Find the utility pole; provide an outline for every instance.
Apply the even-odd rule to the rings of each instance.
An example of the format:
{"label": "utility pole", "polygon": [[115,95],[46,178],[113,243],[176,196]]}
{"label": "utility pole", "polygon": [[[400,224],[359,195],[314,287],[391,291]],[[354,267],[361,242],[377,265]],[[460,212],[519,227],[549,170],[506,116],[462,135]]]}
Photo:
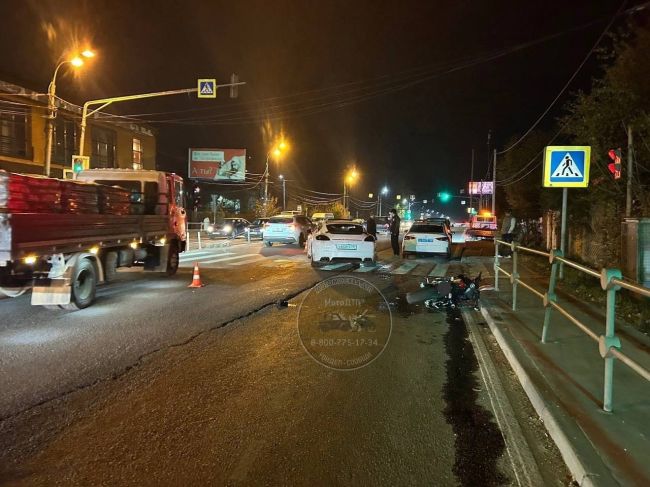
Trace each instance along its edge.
{"label": "utility pole", "polygon": [[633,138],[632,125],[628,125],[627,130],[628,139],[627,162],[627,176],[626,199],[626,214],[625,212],[627,218],[631,217],[632,203],[632,187],[633,165]]}
{"label": "utility pole", "polygon": [[[474,165],[475,151],[476,150],[472,149],[471,154],[471,171],[469,192],[469,208],[472,209],[473,207],[473,198],[472,189],[471,187],[474,180]],[[471,217],[471,212],[470,215]]]}
{"label": "utility pole", "polygon": [[492,204],[491,211],[493,216],[496,215],[496,205],[495,207],[496,199],[496,174],[497,158],[497,154],[496,147],[493,151],[493,171],[492,180],[493,184],[492,193]]}

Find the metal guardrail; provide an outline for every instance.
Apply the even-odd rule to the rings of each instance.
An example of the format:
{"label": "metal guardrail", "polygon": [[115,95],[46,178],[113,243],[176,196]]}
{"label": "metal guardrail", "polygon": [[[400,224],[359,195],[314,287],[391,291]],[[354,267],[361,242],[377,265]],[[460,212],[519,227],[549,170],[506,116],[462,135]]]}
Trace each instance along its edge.
{"label": "metal guardrail", "polygon": [[[546,252],[495,239],[494,269],[495,273],[495,290],[499,292],[499,273],[508,277],[512,286],[512,310],[517,311],[517,287],[521,285],[542,300],[545,309],[545,313],[541,339],[541,343],[547,343],[552,310],[555,309],[594,341],[598,343],[600,355],[605,361],[604,372],[603,410],[611,413],[613,405],[613,382],[614,358],[618,359],[650,383],[650,372],[621,351],[621,343],[615,332],[616,293],[622,288],[650,298],[650,289],[625,280],[619,269],[605,268],[599,272],[565,258],[560,250],[555,249],[550,252]],[[559,304],[555,293],[559,268],[561,263],[600,280],[601,287],[606,293],[606,312],[605,335],[598,335],[566,309]],[[551,265],[551,270],[548,291],[543,293],[521,280],[518,271],[518,257],[519,251],[548,258]],[[499,265],[499,245],[508,247],[512,252],[512,272],[508,272]]]}

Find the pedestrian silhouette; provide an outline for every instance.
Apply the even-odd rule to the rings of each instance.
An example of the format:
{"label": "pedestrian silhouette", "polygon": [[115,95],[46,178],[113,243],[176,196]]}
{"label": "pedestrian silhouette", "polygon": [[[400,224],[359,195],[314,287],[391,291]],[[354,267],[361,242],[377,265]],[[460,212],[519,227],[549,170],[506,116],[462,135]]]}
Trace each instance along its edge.
{"label": "pedestrian silhouette", "polygon": [[568,171],[569,172],[569,176],[574,176],[575,174],[574,170],[572,168],[573,161],[571,159],[569,155],[566,155],[564,160],[561,175],[563,176],[567,176],[566,172]]}

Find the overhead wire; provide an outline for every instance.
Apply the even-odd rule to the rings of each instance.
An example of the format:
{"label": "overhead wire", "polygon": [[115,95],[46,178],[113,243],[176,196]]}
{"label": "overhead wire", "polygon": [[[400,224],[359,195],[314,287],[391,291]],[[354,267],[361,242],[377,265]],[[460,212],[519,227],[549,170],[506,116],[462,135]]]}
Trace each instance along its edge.
{"label": "overhead wire", "polygon": [[618,16],[623,12],[628,0],[623,0],[617,11],[611,18],[604,29],[571,76],[559,92],[543,112],[520,138],[508,147],[497,154],[501,155],[509,151],[515,147],[525,139],[537,126],[548,113],[561,97],[578,74],[591,56],[611,27]]}

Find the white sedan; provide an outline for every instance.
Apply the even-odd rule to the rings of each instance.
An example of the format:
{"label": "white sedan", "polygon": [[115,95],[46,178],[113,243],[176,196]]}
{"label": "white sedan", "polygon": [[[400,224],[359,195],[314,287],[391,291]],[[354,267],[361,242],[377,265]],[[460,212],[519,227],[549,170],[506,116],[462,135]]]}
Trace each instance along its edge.
{"label": "white sedan", "polygon": [[424,221],[416,221],[405,235],[402,244],[402,256],[405,257],[411,254],[427,253],[434,254],[443,254],[449,258],[451,254],[451,235],[447,228],[441,223],[432,223]]}
{"label": "white sedan", "polygon": [[364,231],[363,225],[349,220],[329,220],[321,224],[317,231],[310,235],[307,246],[307,255],[313,266],[337,261],[375,263],[375,238]]}

